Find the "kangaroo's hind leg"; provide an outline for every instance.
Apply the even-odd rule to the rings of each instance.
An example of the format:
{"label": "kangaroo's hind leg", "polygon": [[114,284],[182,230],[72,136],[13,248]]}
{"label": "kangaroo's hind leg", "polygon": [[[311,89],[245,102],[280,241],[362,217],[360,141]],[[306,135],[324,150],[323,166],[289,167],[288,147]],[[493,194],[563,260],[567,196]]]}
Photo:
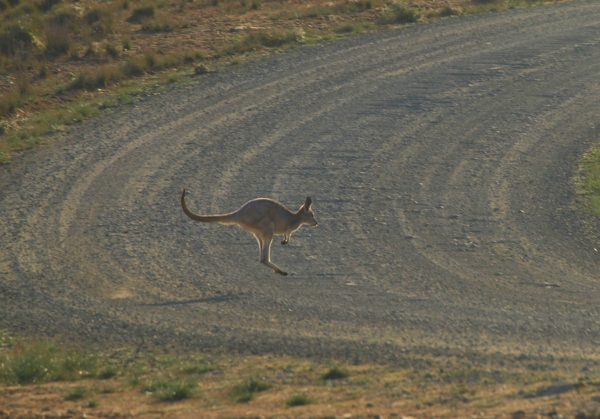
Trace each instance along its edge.
{"label": "kangaroo's hind leg", "polygon": [[260,262],[271,268],[274,272],[283,275],[288,275],[288,273],[284,271],[270,261],[270,250],[273,239],[273,233],[270,234],[256,235],[257,241],[259,242],[260,252]]}

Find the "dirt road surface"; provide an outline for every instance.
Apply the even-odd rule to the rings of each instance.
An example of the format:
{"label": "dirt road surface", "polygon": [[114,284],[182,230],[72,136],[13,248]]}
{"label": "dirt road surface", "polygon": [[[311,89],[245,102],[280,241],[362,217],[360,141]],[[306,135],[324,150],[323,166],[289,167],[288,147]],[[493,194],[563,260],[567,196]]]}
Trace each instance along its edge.
{"label": "dirt road surface", "polygon": [[[589,235],[598,230],[573,209],[576,198],[572,182],[580,156],[598,136],[600,119],[600,1],[583,1],[456,18],[363,35],[336,43],[309,46],[225,70],[169,92],[115,110],[79,126],[62,139],[0,168],[0,325],[13,331],[50,336],[59,335],[93,344],[133,343],[183,346],[197,349],[223,347],[235,351],[399,362],[416,354],[457,354],[477,358],[518,355],[592,357],[600,341],[600,244]],[[236,227],[195,223],[182,213],[178,200],[183,186],[191,191],[187,204],[198,213],[230,212],[255,197],[271,197],[296,210],[311,195],[319,226],[301,228],[286,247],[274,242],[271,259],[291,275],[278,276],[259,263],[256,239]]]}

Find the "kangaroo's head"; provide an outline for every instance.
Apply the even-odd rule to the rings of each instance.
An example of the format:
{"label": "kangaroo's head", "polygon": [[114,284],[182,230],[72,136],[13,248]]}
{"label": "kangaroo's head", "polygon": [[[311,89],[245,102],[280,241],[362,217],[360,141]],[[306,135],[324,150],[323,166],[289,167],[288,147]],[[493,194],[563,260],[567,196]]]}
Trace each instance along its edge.
{"label": "kangaroo's head", "polygon": [[315,218],[313,210],[311,209],[312,203],[312,199],[309,197],[307,197],[305,202],[298,212],[301,216],[301,220],[302,224],[306,224],[310,226],[316,226],[318,223]]}

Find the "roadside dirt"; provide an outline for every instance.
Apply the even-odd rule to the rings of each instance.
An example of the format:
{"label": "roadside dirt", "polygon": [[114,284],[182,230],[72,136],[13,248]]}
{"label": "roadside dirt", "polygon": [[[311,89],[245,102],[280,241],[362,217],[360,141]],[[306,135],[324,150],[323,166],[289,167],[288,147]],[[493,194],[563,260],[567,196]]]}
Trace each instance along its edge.
{"label": "roadside dirt", "polygon": [[[84,124],[63,139],[0,168],[0,326],[19,333],[52,336],[105,346],[122,343],[226,349],[251,354],[268,353],[365,361],[408,363],[417,354],[457,356],[481,363],[497,357],[542,357],[596,359],[600,335],[597,241],[589,237],[590,225],[575,212],[572,181],[580,155],[598,136],[600,49],[600,4],[594,0],[443,20],[359,36],[338,43],[312,46],[233,68],[131,106],[120,107]],[[235,210],[247,200],[261,196],[274,198],[295,209],[310,195],[320,226],[300,229],[287,246],[273,245],[272,260],[291,274],[282,278],[258,263],[256,240],[235,227],[196,224],[184,216],[177,201],[183,186],[192,192],[187,203],[195,212],[214,213]]]}

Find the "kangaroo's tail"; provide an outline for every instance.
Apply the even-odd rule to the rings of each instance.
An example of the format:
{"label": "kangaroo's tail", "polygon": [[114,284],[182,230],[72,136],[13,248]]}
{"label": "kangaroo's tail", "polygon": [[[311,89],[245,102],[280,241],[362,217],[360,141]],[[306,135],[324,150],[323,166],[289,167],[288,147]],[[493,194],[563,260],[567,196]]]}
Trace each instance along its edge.
{"label": "kangaroo's tail", "polygon": [[185,195],[186,191],[184,188],[181,197],[181,205],[184,212],[188,217],[196,221],[203,222],[214,223],[212,222],[228,223],[232,222],[231,218],[229,214],[221,215],[200,215],[194,213],[188,209],[185,203]]}

